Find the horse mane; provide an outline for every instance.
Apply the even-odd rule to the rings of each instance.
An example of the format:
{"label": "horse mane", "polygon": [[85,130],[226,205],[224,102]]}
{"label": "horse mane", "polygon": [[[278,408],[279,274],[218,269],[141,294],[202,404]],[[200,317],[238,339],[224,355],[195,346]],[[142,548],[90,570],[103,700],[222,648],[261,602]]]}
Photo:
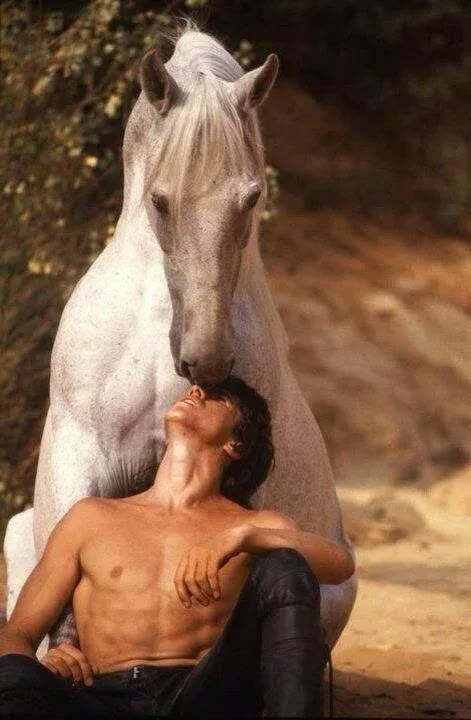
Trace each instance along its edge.
{"label": "horse mane", "polygon": [[159,129],[159,149],[145,192],[156,182],[161,182],[169,189],[173,216],[177,225],[180,221],[184,196],[188,194],[204,194],[225,168],[230,167],[233,174],[237,174],[250,180],[255,173],[264,177],[264,153],[256,111],[250,111],[243,122],[226,86],[243,75],[243,70],[229,52],[212,36],[201,32],[192,23],[185,26],[174,41],[174,51],[171,60],[188,68],[182,100],[173,107]]}

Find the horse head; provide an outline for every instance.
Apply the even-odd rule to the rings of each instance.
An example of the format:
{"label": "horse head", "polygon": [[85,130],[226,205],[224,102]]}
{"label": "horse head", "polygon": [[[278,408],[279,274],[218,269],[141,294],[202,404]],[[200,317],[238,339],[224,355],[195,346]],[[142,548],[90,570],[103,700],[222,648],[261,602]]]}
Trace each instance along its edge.
{"label": "horse head", "polygon": [[233,296],[238,283],[244,258],[258,222],[266,193],[263,148],[255,109],[267,98],[278,71],[278,59],[272,53],[260,67],[244,74],[240,65],[211,37],[210,51],[198,49],[193,55],[179,47],[191,32],[179,40],[171,59],[165,65],[156,50],[148,51],[140,64],[140,79],[143,92],[154,113],[154,152],[146,166],[143,201],[152,231],[163,253],[163,263],[172,305],[170,344],[176,372],[193,383],[212,384],[227,378],[234,364],[234,335],[231,314]]}

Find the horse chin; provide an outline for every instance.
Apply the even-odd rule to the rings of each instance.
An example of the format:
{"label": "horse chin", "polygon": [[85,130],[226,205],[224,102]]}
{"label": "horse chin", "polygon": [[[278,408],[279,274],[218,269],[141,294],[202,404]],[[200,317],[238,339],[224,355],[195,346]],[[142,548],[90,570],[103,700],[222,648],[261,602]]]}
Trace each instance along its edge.
{"label": "horse chin", "polygon": [[190,382],[200,385],[208,387],[214,386],[226,380],[230,373],[229,367],[221,370],[214,371],[213,369],[207,372],[203,370],[199,370],[192,375]]}
{"label": "horse chin", "polygon": [[182,372],[180,365],[180,363],[176,361],[174,361],[174,366],[176,374],[180,377],[190,380],[190,379],[187,375]]}
{"label": "horse chin", "polygon": [[175,371],[177,375],[188,380],[192,384],[196,384],[210,387],[222,382],[230,375],[234,362],[217,364],[211,364],[206,367],[203,365],[195,367],[188,366],[185,362],[174,360]]}

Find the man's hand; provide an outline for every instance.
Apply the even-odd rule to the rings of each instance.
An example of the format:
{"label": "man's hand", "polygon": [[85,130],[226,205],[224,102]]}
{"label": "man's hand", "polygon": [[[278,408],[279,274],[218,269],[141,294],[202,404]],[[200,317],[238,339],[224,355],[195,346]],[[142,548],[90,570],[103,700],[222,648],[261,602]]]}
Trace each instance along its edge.
{"label": "man's hand", "polygon": [[74,683],[78,684],[83,683],[90,686],[93,682],[93,670],[85,655],[76,647],[67,643],[63,643],[58,646],[50,649],[40,662],[53,672],[64,678],[73,678]]}
{"label": "man's hand", "polygon": [[243,546],[248,529],[248,525],[239,525],[210,536],[183,554],[178,564],[174,578],[174,583],[179,597],[184,607],[190,607],[192,595],[202,605],[207,606],[210,599],[219,599],[221,595],[218,571],[233,557],[243,551]]}

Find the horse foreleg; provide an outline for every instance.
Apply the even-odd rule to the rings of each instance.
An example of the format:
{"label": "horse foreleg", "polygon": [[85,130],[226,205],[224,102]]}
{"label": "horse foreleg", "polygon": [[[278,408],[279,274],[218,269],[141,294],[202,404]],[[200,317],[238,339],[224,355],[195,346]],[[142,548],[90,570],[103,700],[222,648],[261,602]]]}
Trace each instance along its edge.
{"label": "horse foreleg", "polygon": [[36,565],[36,557],[33,538],[33,509],[31,508],[12,516],[7,525],[4,543],[4,550],[7,572],[7,619],[10,618],[20,592],[25,581]]}
{"label": "horse foreleg", "polygon": [[[44,431],[35,488],[34,507],[34,537],[36,553],[38,557],[42,554],[52,529],[74,503],[83,498],[97,494],[97,478],[103,465],[103,460],[95,439],[72,418],[65,416],[53,425],[49,412]],[[50,647],[56,646],[65,641],[78,645],[78,637],[74,617],[69,604],[49,634]]]}
{"label": "horse foreleg", "polygon": [[[36,565],[36,556],[33,537],[33,509],[31,508],[13,516],[8,522],[4,542],[4,553],[7,570],[7,605],[6,612],[8,620],[10,618],[24,583]],[[48,642],[46,637],[38,647],[37,653],[40,658],[47,650]]]}

